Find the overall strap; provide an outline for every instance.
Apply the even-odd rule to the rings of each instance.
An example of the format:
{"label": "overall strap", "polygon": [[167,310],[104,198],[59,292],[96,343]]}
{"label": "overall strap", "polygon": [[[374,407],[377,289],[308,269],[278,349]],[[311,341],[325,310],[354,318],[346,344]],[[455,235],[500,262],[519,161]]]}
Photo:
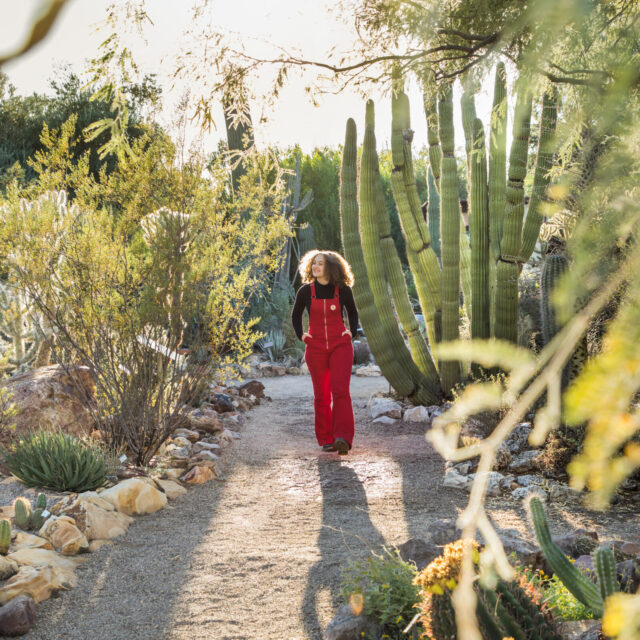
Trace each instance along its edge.
{"label": "overall strap", "polygon": [[336,284],[334,291],[334,298],[339,298],[339,288]]}
{"label": "overall strap", "polygon": [[315,282],[312,281],[310,284],[311,294],[312,298],[315,299],[316,297],[315,286]]}

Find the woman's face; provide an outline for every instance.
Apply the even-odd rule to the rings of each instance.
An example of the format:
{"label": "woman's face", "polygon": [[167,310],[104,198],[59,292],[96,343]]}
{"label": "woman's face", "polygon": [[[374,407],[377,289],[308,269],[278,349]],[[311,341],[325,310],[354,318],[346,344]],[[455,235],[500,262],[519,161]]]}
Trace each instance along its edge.
{"label": "woman's face", "polygon": [[312,274],[314,278],[324,277],[325,267],[325,257],[319,253],[314,259],[312,263]]}

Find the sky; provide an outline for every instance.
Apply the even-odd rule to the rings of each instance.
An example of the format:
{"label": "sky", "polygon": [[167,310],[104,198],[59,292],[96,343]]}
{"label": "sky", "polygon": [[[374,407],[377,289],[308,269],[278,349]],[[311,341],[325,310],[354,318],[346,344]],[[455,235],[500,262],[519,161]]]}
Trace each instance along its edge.
{"label": "sky", "polygon": [[[212,24],[235,33],[249,51],[267,55],[276,51],[264,41],[290,48],[296,47],[309,59],[324,60],[324,55],[332,46],[348,51],[354,38],[350,26],[341,23],[333,11],[336,3],[329,0],[272,0],[266,3],[261,0],[210,0]],[[313,77],[308,75],[303,78],[291,77],[274,108],[265,110],[259,97],[268,87],[258,79],[254,87],[255,98],[251,104],[258,145],[270,144],[285,147],[297,144],[307,153],[315,147],[334,146],[343,143],[346,119],[355,118],[361,142],[364,129],[364,99],[353,91],[321,96],[316,107],[303,90]],[[48,80],[59,66],[68,65],[79,74],[85,67],[85,61],[94,56],[106,33],[96,30],[113,0],[70,0],[49,36],[38,46],[3,69],[20,94],[49,93]],[[142,73],[156,73],[163,90],[163,112],[158,116],[161,122],[169,127],[178,100],[189,86],[184,84],[170,90],[171,76],[180,47],[191,46],[184,32],[190,25],[192,0],[147,0],[146,8],[153,22],[145,31],[146,43],[136,37],[131,40],[132,51]],[[0,0],[4,20],[0,24],[0,54],[18,46],[25,36],[30,17],[41,0]],[[410,85],[406,88],[410,99],[415,150],[428,143],[420,89]],[[391,116],[390,98],[374,94],[367,96],[376,101],[376,130],[379,147],[388,148],[390,144]],[[218,105],[213,112],[217,127],[202,139],[206,151],[214,150],[220,137],[225,135],[221,109]],[[487,127],[492,100],[485,89],[476,99],[478,113]],[[456,146],[463,145],[457,90],[454,94],[456,126]],[[195,137],[198,132],[195,126],[189,126],[188,137]],[[260,114],[268,118],[266,123],[257,123]]]}

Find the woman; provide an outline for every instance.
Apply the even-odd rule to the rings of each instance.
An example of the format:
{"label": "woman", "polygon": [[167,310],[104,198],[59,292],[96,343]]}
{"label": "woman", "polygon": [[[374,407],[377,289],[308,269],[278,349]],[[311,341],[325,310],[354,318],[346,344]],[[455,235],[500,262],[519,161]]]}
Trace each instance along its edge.
{"label": "woman", "polygon": [[[357,331],[358,317],[351,287],[354,281],[350,266],[337,252],[313,250],[303,255],[298,269],[303,283],[297,293],[291,316],[293,326],[297,335],[305,344],[305,358],[311,377],[314,391],[315,431],[318,443],[324,451],[337,451],[341,455],[346,455],[351,448],[354,434],[354,417],[349,389],[353,358],[352,340]],[[302,317],[305,308],[309,315],[309,331],[303,334]],[[347,312],[350,329],[346,329],[343,320],[343,308]]]}

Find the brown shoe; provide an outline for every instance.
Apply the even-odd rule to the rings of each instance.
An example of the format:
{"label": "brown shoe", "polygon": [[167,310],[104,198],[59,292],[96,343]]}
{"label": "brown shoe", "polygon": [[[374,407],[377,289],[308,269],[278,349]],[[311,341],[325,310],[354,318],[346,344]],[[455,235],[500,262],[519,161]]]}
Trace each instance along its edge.
{"label": "brown shoe", "polygon": [[341,438],[338,438],[334,441],[333,445],[340,455],[347,455],[349,450],[349,446],[347,441]]}
{"label": "brown shoe", "polygon": [[330,443],[322,446],[322,450],[325,452],[331,452],[336,451],[335,445]]}

